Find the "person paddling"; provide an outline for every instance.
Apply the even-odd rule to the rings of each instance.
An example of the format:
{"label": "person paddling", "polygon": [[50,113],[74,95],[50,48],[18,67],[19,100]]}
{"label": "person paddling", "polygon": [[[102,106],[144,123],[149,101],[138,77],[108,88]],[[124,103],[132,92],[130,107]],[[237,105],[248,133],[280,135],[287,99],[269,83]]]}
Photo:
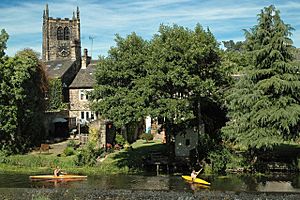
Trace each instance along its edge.
{"label": "person paddling", "polygon": [[54,176],[56,177],[62,174],[63,174],[63,173],[59,167],[60,166],[57,166],[54,171]]}
{"label": "person paddling", "polygon": [[193,183],[194,181],[200,172],[201,172],[202,168],[197,172],[194,170],[192,171],[191,176]]}

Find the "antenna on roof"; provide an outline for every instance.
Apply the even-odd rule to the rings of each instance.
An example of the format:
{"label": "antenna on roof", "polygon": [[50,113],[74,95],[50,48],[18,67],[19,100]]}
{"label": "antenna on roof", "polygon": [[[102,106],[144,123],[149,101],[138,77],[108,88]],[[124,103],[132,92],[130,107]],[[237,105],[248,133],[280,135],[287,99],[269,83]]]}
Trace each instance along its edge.
{"label": "antenna on roof", "polygon": [[94,41],[95,36],[89,36],[89,38],[91,41],[91,51],[90,49],[91,55],[91,60],[92,58],[93,44],[93,39]]}

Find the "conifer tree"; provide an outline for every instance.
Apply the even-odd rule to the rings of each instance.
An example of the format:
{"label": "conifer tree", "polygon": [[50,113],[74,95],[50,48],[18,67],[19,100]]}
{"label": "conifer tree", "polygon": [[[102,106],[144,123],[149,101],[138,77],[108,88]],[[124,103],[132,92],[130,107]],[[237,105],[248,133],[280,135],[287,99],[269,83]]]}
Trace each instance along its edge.
{"label": "conifer tree", "polygon": [[300,121],[300,107],[299,103],[300,97],[299,91],[300,87],[300,71],[298,66],[292,64],[293,58],[293,50],[292,41],[290,37],[292,29],[290,25],[284,23],[280,17],[279,12],[273,5],[264,8],[258,16],[258,24],[246,32],[246,47],[252,59],[246,73],[235,86],[232,90],[229,91],[226,99],[230,120],[222,130],[226,139],[249,148],[271,148],[275,145],[299,137]]}

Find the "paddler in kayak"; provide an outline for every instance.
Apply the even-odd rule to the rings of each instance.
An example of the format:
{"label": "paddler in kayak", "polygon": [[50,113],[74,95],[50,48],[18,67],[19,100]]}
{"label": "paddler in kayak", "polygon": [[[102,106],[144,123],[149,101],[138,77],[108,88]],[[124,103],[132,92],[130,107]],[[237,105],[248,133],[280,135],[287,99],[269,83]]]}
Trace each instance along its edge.
{"label": "paddler in kayak", "polygon": [[54,170],[54,176],[56,177],[62,174],[63,174],[63,173],[59,167],[58,165]]}
{"label": "paddler in kayak", "polygon": [[192,171],[191,176],[193,183],[194,181],[197,177],[200,172],[201,172],[202,168],[197,172],[194,170]]}

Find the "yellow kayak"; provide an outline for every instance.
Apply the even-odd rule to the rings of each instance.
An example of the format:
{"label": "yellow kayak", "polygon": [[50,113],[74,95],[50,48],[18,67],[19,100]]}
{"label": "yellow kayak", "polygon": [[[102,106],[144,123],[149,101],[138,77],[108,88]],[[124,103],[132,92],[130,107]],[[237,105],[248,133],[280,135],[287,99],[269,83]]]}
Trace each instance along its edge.
{"label": "yellow kayak", "polygon": [[190,182],[202,184],[207,185],[212,185],[210,183],[202,179],[198,178],[196,178],[193,182],[191,176],[184,175],[186,176],[182,176],[183,179]]}
{"label": "yellow kayak", "polygon": [[88,176],[74,175],[61,175],[57,176],[51,175],[39,175],[35,176],[30,176],[30,179],[35,180],[50,180],[48,179],[55,180],[60,180],[65,179],[67,180],[74,179],[72,180],[76,179],[83,180],[81,179],[86,179],[87,177]]}

